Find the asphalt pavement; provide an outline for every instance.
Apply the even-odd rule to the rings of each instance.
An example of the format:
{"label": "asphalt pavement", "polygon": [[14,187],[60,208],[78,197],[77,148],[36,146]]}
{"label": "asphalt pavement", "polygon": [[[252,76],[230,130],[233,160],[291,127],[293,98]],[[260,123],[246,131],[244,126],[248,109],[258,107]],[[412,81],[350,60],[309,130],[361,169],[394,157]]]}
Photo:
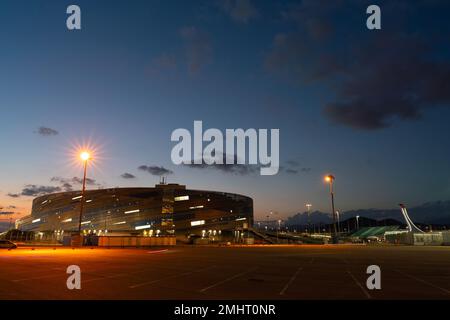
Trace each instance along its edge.
{"label": "asphalt pavement", "polygon": [[[276,245],[272,246],[181,246],[166,248],[132,249],[80,248],[21,248],[14,250],[0,250],[0,299],[222,299],[450,299],[450,247],[377,246],[359,245]],[[381,271],[381,290],[369,290],[365,283],[369,276],[366,272],[369,265],[378,265]],[[66,283],[69,276],[66,272],[69,265],[78,265],[81,271],[81,289],[68,290]]]}

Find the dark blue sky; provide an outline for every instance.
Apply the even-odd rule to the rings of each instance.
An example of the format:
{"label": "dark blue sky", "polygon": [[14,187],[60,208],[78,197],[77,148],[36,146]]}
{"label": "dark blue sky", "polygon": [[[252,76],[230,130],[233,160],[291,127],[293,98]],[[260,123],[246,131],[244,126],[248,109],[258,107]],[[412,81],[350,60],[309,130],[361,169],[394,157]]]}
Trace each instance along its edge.
{"label": "dark blue sky", "polygon": [[[342,210],[377,207],[393,207],[400,202],[415,205],[428,201],[449,199],[450,187],[450,125],[450,41],[449,2],[445,1],[375,1],[382,9],[382,30],[370,31],[366,28],[366,7],[374,1],[78,1],[5,1],[0,2],[0,108],[1,112],[0,145],[2,152],[0,176],[0,206],[3,212],[28,213],[33,195],[63,187],[61,181],[69,182],[74,189],[80,188],[72,178],[81,174],[81,167],[72,165],[71,147],[88,141],[100,150],[95,168],[90,168],[89,176],[97,181],[89,186],[152,186],[160,177],[138,169],[142,165],[163,167],[172,171],[168,181],[182,183],[191,188],[220,190],[246,194],[254,198],[256,218],[262,218],[270,210],[278,211],[281,217],[303,210],[305,202],[311,202],[315,209],[327,211],[329,206],[323,175],[332,172],[336,177],[336,206]],[[205,128],[280,128],[280,172],[277,176],[239,175],[220,170],[179,167],[172,164],[170,134],[176,127],[192,130],[193,120],[202,120]],[[82,13],[82,31],[68,31],[66,27],[66,7],[71,4],[80,5]],[[121,178],[124,172],[134,174],[134,179]],[[42,126],[56,131],[40,131]]]}

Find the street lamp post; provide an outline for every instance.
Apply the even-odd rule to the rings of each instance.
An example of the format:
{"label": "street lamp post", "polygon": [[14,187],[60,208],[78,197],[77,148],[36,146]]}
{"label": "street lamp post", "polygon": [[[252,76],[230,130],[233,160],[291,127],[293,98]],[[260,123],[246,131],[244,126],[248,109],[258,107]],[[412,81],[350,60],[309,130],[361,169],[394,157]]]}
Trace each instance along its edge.
{"label": "street lamp post", "polygon": [[279,242],[278,235],[281,230],[281,221],[279,218],[278,222],[277,237],[277,244]]}
{"label": "street lamp post", "polygon": [[312,206],[312,204],[308,203],[306,205],[307,209],[308,219],[308,230],[311,235],[311,223],[310,214],[310,210]]}
{"label": "street lamp post", "polygon": [[357,215],[356,218],[356,225],[358,231],[359,229],[359,217],[361,216]]}
{"label": "street lamp post", "polygon": [[341,233],[340,222],[340,213],[337,209],[336,211],[337,221],[337,229],[339,235]]}
{"label": "street lamp post", "polygon": [[9,231],[10,241],[12,238],[12,232],[13,234],[12,227],[12,218],[10,218]]}
{"label": "street lamp post", "polygon": [[333,175],[328,175],[325,177],[325,181],[329,183],[330,189],[332,215],[333,219],[333,225],[334,241],[337,241],[337,237],[336,218],[336,214],[334,204],[334,194],[333,185],[335,178]]}
{"label": "street lamp post", "polygon": [[81,228],[82,218],[84,206],[84,198],[86,183],[87,163],[90,158],[90,154],[87,152],[82,152],[80,155],[81,160],[84,162],[84,168],[83,181],[80,202],[81,200],[80,207],[79,221],[78,230],[78,234],[82,235],[81,234]]}

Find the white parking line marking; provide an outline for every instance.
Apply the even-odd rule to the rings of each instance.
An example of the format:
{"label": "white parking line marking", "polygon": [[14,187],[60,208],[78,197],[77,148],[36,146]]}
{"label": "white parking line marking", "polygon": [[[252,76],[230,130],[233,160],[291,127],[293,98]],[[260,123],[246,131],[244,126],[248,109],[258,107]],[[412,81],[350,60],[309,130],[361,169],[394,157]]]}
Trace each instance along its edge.
{"label": "white parking line marking", "polygon": [[212,288],[220,285],[227,282],[239,277],[253,271],[257,269],[259,267],[255,267],[253,268],[235,275],[223,280],[211,285],[200,290],[199,292],[204,292]]}
{"label": "white parking line marking", "polygon": [[124,276],[130,275],[130,273],[125,273],[127,274],[118,274],[96,278],[85,280],[81,281],[84,283],[96,281],[101,280],[114,278]]}
{"label": "white parking line marking", "polygon": [[160,253],[165,252],[169,251],[167,250],[169,249],[163,249],[161,250],[147,251],[147,253],[152,254]]}
{"label": "white parking line marking", "polygon": [[179,274],[177,274],[163,278],[158,279],[146,282],[141,283],[134,285],[128,287],[132,289],[139,287],[155,283],[166,280],[184,276],[207,270],[212,268],[216,266],[211,266],[209,267],[197,270],[186,272]]}
{"label": "white parking line marking", "polygon": [[395,270],[396,272],[408,277],[415,280],[430,286],[440,290],[446,293],[446,294],[450,294],[450,290],[445,289],[427,281],[414,276],[400,271],[399,270]]}
{"label": "white parking line marking", "polygon": [[283,288],[280,292],[279,295],[284,295],[285,292],[292,283],[296,278],[299,273],[302,269],[302,267],[299,267]]}
{"label": "white parking line marking", "polygon": [[51,274],[53,275],[48,275],[44,276],[34,277],[19,279],[11,280],[14,282],[20,282],[24,281],[33,280],[49,278],[60,277],[64,277],[64,275],[58,274]]}
{"label": "white parking line marking", "polygon": [[371,299],[372,298],[370,294],[367,291],[362,285],[354,276],[348,269],[347,272],[351,277],[354,281],[357,286],[361,289],[368,299]]}

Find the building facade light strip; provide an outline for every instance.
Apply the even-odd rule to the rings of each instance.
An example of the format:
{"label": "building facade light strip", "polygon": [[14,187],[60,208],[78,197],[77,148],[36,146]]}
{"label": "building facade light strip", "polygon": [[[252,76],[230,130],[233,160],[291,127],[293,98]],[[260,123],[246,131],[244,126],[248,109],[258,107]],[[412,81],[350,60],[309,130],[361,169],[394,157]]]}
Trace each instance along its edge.
{"label": "building facade light strip", "polygon": [[189,200],[189,195],[184,195],[186,196],[178,196],[174,198],[174,201],[184,201]]}
{"label": "building facade light strip", "polygon": [[239,218],[235,219],[235,221],[242,221],[247,219],[245,218]]}
{"label": "building facade light strip", "polygon": [[80,223],[82,224],[80,225],[83,225],[91,223],[91,221],[85,221]]}
{"label": "building facade light strip", "polygon": [[32,220],[32,223],[40,222],[42,220],[39,218],[37,219]]}
{"label": "building facade light strip", "polygon": [[113,224],[116,225],[126,224],[126,221],[123,221],[119,222]]}
{"label": "building facade light strip", "polygon": [[135,229],[136,230],[148,229],[151,228],[151,225],[142,225],[140,226],[136,226]]}
{"label": "building facade light strip", "polygon": [[193,206],[188,208],[192,210],[195,209],[200,209],[205,207],[202,205],[198,205],[200,206]]}
{"label": "building facade light strip", "polygon": [[140,209],[137,209],[133,210],[129,210],[124,212],[124,214],[135,213],[141,212],[140,211]]}
{"label": "building facade light strip", "polygon": [[82,198],[81,194],[80,196],[73,197],[72,200],[82,199],[80,198]]}
{"label": "building facade light strip", "polygon": [[205,220],[199,220],[195,221],[192,221],[190,222],[191,226],[196,226],[203,225],[205,224]]}
{"label": "building facade light strip", "polygon": [[72,218],[69,218],[61,221],[62,223],[71,222],[72,220]]}

